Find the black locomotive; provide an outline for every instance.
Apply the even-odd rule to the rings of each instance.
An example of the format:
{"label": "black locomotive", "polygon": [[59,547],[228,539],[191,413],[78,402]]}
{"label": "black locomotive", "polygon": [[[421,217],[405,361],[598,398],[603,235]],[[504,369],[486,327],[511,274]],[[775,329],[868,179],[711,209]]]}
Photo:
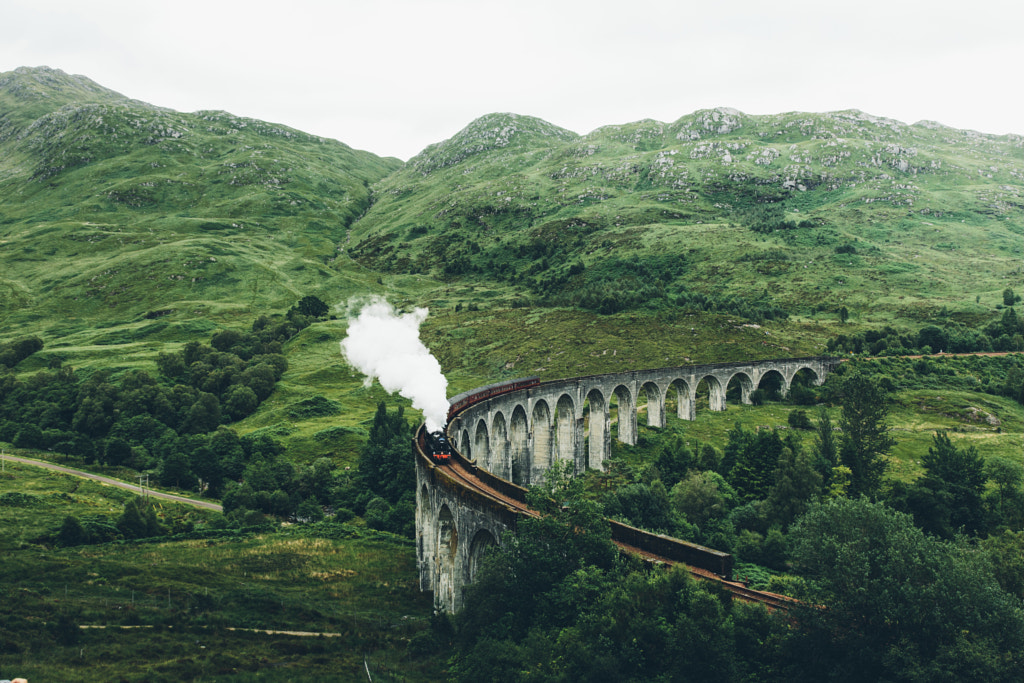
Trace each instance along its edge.
{"label": "black locomotive", "polygon": [[452,456],[452,449],[448,440],[443,431],[425,432],[425,451],[432,459],[441,464],[446,464]]}

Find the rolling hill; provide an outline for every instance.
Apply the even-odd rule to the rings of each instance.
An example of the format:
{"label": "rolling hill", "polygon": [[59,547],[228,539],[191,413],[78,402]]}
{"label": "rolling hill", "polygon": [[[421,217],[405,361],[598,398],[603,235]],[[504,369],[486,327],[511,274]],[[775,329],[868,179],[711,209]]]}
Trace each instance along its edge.
{"label": "rolling hill", "polygon": [[1024,138],[1016,135],[998,137],[948,128],[928,121],[909,125],[856,111],[749,116],[728,108],[694,112],[669,124],[647,120],[577,135],[535,118],[497,113],[478,119],[450,139],[429,147],[375,187],[375,205],[353,225],[353,254],[368,266],[391,271],[503,281],[535,303],[591,309],[664,308],[665,301],[729,297],[744,301],[747,314],[770,309],[805,315],[844,306],[867,320],[927,319],[945,307],[966,323],[986,318],[1007,282],[1019,282],[1024,221]]}
{"label": "rolling hill", "polygon": [[303,295],[347,288],[335,259],[349,225],[370,206],[370,186],[400,166],[398,162],[281,126],[212,111],[183,114],[126,98],[87,79],[43,67],[0,73],[0,316],[9,331],[26,325],[47,335],[61,337],[102,324],[127,324],[159,310],[169,324],[186,324],[207,312],[285,308]]}

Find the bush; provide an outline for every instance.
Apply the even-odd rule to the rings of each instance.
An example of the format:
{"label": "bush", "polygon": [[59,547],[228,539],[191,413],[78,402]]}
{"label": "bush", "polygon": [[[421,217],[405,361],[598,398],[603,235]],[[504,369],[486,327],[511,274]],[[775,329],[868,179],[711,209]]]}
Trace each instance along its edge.
{"label": "bush", "polygon": [[809,430],[813,428],[813,426],[805,410],[794,409],[790,412],[787,419],[789,426],[795,429]]}

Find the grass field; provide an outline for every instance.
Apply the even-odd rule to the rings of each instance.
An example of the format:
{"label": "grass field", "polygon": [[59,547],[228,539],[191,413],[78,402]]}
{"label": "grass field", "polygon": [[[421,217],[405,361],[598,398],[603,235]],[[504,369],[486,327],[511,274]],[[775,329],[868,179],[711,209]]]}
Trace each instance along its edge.
{"label": "grass field", "polygon": [[[314,680],[325,677],[356,678],[363,671],[365,656],[379,680],[436,680],[440,659],[408,649],[412,638],[428,630],[431,599],[418,591],[412,542],[356,526],[328,524],[249,530],[214,530],[213,515],[170,504],[157,505],[165,525],[192,523],[195,531],[175,538],[58,548],[38,544],[40,537],[56,529],[65,515],[117,517],[131,493],[31,467],[6,462],[0,482],[0,548],[5,560],[0,585],[6,615],[0,627],[0,675],[40,680],[94,681],[190,680],[216,676],[217,680]],[[317,637],[260,634],[253,630],[297,631],[331,634]]]}

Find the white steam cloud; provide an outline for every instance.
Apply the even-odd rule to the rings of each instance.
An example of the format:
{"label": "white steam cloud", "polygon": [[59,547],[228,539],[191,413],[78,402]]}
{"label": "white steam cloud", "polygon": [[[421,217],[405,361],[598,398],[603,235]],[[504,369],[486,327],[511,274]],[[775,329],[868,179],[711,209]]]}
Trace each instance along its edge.
{"label": "white steam cloud", "polygon": [[[348,363],[366,375],[365,385],[369,386],[376,377],[384,389],[392,393],[396,392],[412,401],[413,407],[422,411],[428,429],[433,432],[443,428],[448,411],[447,381],[437,361],[419,338],[419,326],[428,316],[428,308],[416,308],[410,313],[400,314],[384,299],[376,297],[361,307],[358,317],[349,316],[348,335],[341,342],[341,351]],[[350,312],[359,305],[355,302],[349,301]]]}

